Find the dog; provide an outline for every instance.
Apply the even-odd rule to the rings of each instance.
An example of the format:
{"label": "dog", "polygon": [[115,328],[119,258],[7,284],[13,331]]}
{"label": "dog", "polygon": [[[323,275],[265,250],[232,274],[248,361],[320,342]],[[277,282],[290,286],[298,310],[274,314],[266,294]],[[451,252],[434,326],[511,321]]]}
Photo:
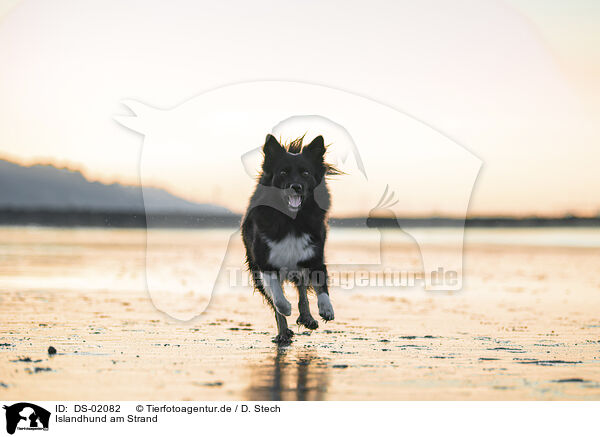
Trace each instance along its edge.
{"label": "dog", "polygon": [[327,233],[327,215],[330,205],[330,196],[326,183],[326,176],[341,174],[335,167],[325,162],[326,147],[322,136],[316,137],[310,144],[303,146],[303,136],[283,147],[273,135],[267,135],[263,149],[264,158],[256,187],[242,221],[241,232],[246,252],[246,262],[255,287],[274,311],[278,330],[278,334],[273,341],[280,344],[289,344],[294,332],[288,328],[286,317],[291,315],[291,305],[284,295],[282,284],[288,280],[297,288],[299,316],[296,323],[312,330],[318,329],[318,323],[311,314],[307,294],[310,288],[317,293],[319,315],[325,321],[334,320],[334,312],[329,296],[327,271],[324,258],[324,249]]}

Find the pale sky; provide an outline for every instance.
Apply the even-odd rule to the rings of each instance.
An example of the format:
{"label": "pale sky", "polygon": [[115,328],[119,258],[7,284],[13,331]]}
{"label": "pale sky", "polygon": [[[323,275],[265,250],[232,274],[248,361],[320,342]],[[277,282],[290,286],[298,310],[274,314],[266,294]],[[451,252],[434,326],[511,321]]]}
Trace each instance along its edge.
{"label": "pale sky", "polygon": [[[293,81],[332,88],[369,99],[397,110],[467,149],[484,163],[470,202],[469,214],[531,214],[596,213],[600,208],[600,173],[596,168],[600,158],[600,29],[600,3],[591,0],[563,1],[536,0],[486,1],[477,0],[412,2],[408,1],[351,2],[307,1],[300,3],[265,1],[198,2],[21,0],[2,3],[0,23],[0,156],[26,163],[51,162],[83,170],[88,178],[105,182],[139,183],[142,137],[118,124],[112,117],[129,113],[120,102],[130,98],[157,108],[183,108],[208,90],[255,80]],[[245,207],[251,184],[238,159],[231,165],[223,158],[232,150],[250,150],[260,145],[253,133],[247,144],[200,145],[196,159],[209,162],[194,175],[183,178],[175,167],[163,173],[169,189],[192,200],[218,203],[240,213]],[[433,199],[431,186],[408,183],[407,174],[421,138],[390,126],[389,131],[401,145],[386,142],[385,128],[375,145],[357,144],[359,149],[375,148],[366,170],[370,175],[385,174],[390,183],[411,194],[400,208],[408,214],[457,213],[444,198]],[[363,213],[362,201],[342,178],[332,183],[335,215]],[[365,139],[372,122],[345,128]],[[443,185],[453,176],[437,174],[429,170],[431,184]],[[390,162],[403,162],[395,174],[390,168]],[[219,183],[213,173],[228,176]],[[364,202],[370,202],[381,193],[375,192]],[[266,110],[257,102],[257,112]]]}

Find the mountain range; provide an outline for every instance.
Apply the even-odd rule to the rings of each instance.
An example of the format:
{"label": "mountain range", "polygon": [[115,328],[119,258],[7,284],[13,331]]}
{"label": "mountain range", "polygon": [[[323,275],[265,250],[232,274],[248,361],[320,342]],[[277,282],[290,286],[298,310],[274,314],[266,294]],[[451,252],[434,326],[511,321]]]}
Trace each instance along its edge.
{"label": "mountain range", "polygon": [[144,188],[144,197],[140,186],[129,186],[116,183],[106,184],[87,180],[80,172],[48,165],[23,166],[0,158],[0,210],[22,210],[116,212],[146,212],[160,214],[172,214],[170,213],[219,216],[233,214],[229,210],[218,205],[191,202],[176,196],[163,189],[157,188]]}

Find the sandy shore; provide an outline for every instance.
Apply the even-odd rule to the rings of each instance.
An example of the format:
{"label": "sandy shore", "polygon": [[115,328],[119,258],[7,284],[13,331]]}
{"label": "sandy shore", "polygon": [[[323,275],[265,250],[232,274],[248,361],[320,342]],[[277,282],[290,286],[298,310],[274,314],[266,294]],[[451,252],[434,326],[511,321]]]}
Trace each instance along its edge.
{"label": "sandy shore", "polygon": [[[274,321],[258,295],[234,293],[215,296],[204,315],[187,323],[178,322],[157,311],[145,291],[107,289],[102,286],[73,284],[61,288],[56,275],[66,269],[79,269],[84,278],[88,271],[111,271],[119,265],[122,281],[128,278],[122,271],[143,264],[140,236],[130,237],[118,247],[100,244],[85,256],[67,249],[60,260],[47,258],[45,251],[60,251],[62,246],[54,241],[41,252],[28,250],[26,241],[3,246],[2,287],[0,311],[0,397],[5,400],[56,400],[60,399],[135,400],[167,399],[184,400],[393,400],[600,400],[600,281],[597,276],[600,250],[595,248],[508,246],[474,243],[465,252],[465,290],[458,293],[399,292],[392,295],[364,289],[359,291],[331,290],[337,318],[312,332],[290,325],[297,334],[291,347],[273,345]],[[45,288],[23,278],[26,273],[52,285]],[[185,300],[185,304],[205,305],[201,296]],[[107,251],[124,253],[122,260],[105,256]],[[57,355],[48,356],[48,346],[56,347]],[[296,307],[289,321],[297,319]]]}

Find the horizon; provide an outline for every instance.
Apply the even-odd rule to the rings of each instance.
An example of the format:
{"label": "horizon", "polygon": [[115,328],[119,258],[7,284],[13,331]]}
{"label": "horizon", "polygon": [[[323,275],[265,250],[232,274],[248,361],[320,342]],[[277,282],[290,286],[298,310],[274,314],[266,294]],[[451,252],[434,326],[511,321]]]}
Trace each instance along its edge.
{"label": "horizon", "polygon": [[[479,215],[467,214],[466,219],[500,219],[517,220],[548,219],[552,220],[556,219],[581,218],[596,218],[600,217],[600,207],[596,214],[580,215],[567,212],[563,214],[551,215]],[[54,164],[46,162],[35,162],[25,165],[8,159],[6,155],[0,155],[0,160],[11,164],[15,164],[25,168],[40,167],[51,167],[57,170],[66,170],[73,173],[79,174],[89,183],[98,182],[105,186],[116,184],[126,187],[139,188],[143,187],[139,184],[123,184],[117,181],[107,183],[90,179],[86,175],[81,169],[76,168],[66,165],[58,167]],[[464,217],[457,215],[420,215],[409,214],[401,216],[396,216],[397,220],[430,220],[434,219],[453,220],[460,220]],[[373,218],[387,220],[393,218],[388,215],[384,214],[377,214],[361,216],[359,215],[331,215],[330,213],[329,218],[335,220],[347,220]],[[83,212],[89,211],[84,209],[54,209],[32,209],[31,211],[45,212],[60,211]],[[121,212],[113,211],[108,210],[93,210],[99,213],[103,213],[112,214],[117,213],[122,214],[127,212],[123,211]],[[236,216],[240,216],[244,214],[244,210],[230,210],[231,214]],[[0,211],[22,211],[18,208],[7,208],[0,206]],[[176,196],[168,190],[160,187],[147,187],[163,190],[172,195]],[[208,214],[203,214],[209,217],[220,217],[220,215]],[[198,204],[198,203],[180,196],[181,199]],[[217,203],[209,203],[213,205],[224,207],[224,205]],[[178,212],[174,214],[184,214],[194,215],[191,213],[182,213]],[[132,209],[131,213],[138,212]]]}

